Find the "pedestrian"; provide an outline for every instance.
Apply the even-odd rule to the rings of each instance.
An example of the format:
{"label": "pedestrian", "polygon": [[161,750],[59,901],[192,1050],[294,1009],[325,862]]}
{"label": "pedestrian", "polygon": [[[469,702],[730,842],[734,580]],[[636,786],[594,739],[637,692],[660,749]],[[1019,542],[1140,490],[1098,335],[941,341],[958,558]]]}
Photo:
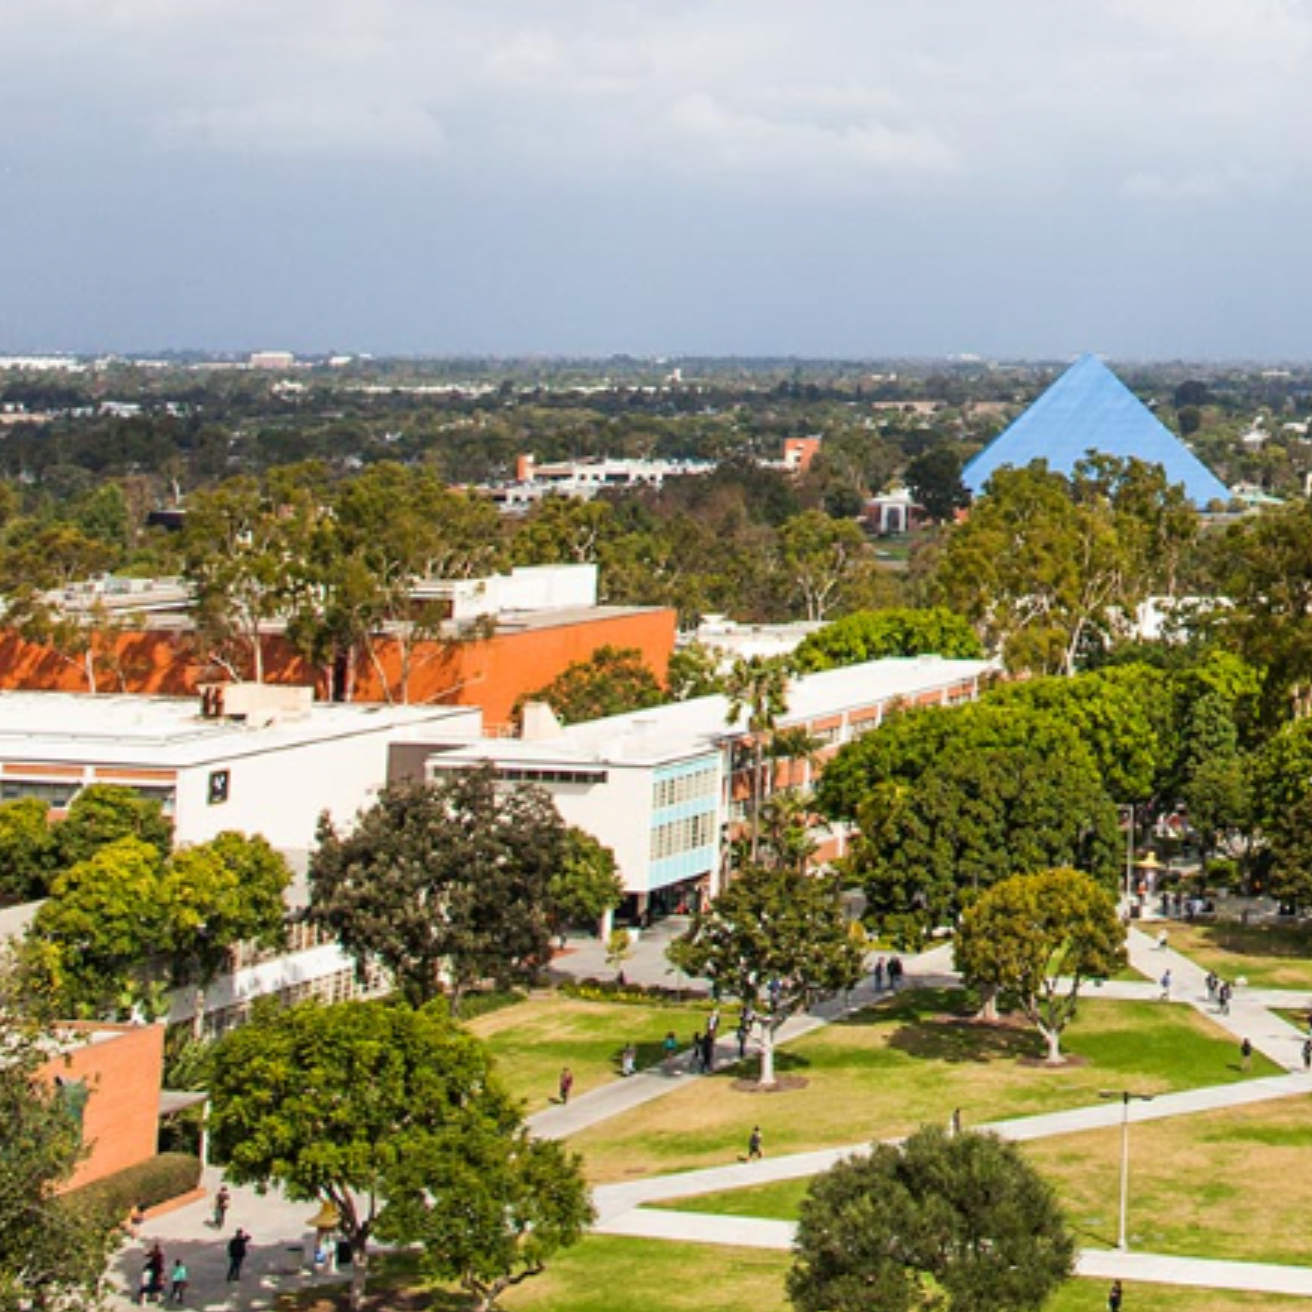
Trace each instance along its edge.
{"label": "pedestrian", "polygon": [[1305,1071],[1312,1070],[1312,1038],[1305,1040],[1302,1046],[1302,1056],[1303,1066]]}
{"label": "pedestrian", "polygon": [[1114,1280],[1110,1288],[1107,1299],[1108,1312],[1119,1312],[1122,1307],[1123,1294],[1121,1280]]}
{"label": "pedestrian", "polygon": [[176,1305],[181,1305],[184,1299],[189,1280],[189,1272],[182,1259],[176,1259],[171,1273],[170,1296],[170,1302]]}
{"label": "pedestrian", "polygon": [[574,1081],[574,1077],[570,1068],[564,1067],[561,1072],[559,1079],[559,1102],[563,1105],[568,1104]]}
{"label": "pedestrian", "polygon": [[631,1076],[635,1073],[636,1049],[631,1042],[622,1050],[621,1059],[621,1075],[625,1077]]}
{"label": "pedestrian", "polygon": [[884,988],[885,972],[885,959],[881,956],[877,960],[874,967],[873,976],[873,982],[874,990],[877,994],[882,993]]}
{"label": "pedestrian", "polygon": [[247,1256],[251,1237],[240,1226],[228,1243],[227,1250],[229,1261],[226,1279],[231,1283],[239,1280],[244,1262]]}
{"label": "pedestrian", "polygon": [[751,1013],[748,1009],[744,1008],[737,1027],[736,1034],[739,1062],[745,1060],[747,1046],[750,1036],[752,1021]]}
{"label": "pedestrian", "polygon": [[229,1209],[231,1198],[230,1192],[227,1186],[223,1183],[215,1194],[213,1206],[213,1227],[218,1230],[223,1229],[227,1213]]}
{"label": "pedestrian", "polygon": [[1244,1037],[1240,1045],[1241,1065],[1241,1070],[1246,1072],[1251,1070],[1252,1062],[1252,1045],[1249,1037]]}
{"label": "pedestrian", "polygon": [[1215,1001],[1216,997],[1219,980],[1217,975],[1213,972],[1209,971],[1205,978],[1205,983],[1209,1001]]}
{"label": "pedestrian", "polygon": [[142,1269],[138,1285],[136,1302],[140,1305],[144,1305],[153,1297],[154,1285],[154,1275],[150,1266],[146,1265]]}
{"label": "pedestrian", "polygon": [[721,1019],[720,1011],[718,1005],[710,1014],[707,1021],[707,1033],[712,1037],[717,1037]]}
{"label": "pedestrian", "polygon": [[701,1031],[695,1031],[691,1039],[692,1063],[694,1071],[699,1073],[704,1070],[704,1058],[703,1037]]}
{"label": "pedestrian", "polygon": [[889,961],[887,967],[888,982],[890,991],[896,993],[900,986],[903,977],[904,969],[900,957],[894,955]]}
{"label": "pedestrian", "polygon": [[955,1108],[949,1119],[948,1127],[949,1137],[955,1138],[960,1136],[962,1129],[962,1114],[960,1108]]}
{"label": "pedestrian", "polygon": [[668,1031],[662,1043],[662,1047],[665,1059],[668,1063],[673,1060],[677,1053],[678,1047],[677,1039],[673,1031]]}
{"label": "pedestrian", "polygon": [[1164,973],[1160,981],[1161,995],[1160,993],[1161,1000],[1169,1000],[1171,989],[1171,972],[1168,968]]}
{"label": "pedestrian", "polygon": [[759,1160],[763,1158],[762,1135],[759,1125],[753,1127],[749,1136],[747,1156],[747,1160]]}
{"label": "pedestrian", "polygon": [[1219,987],[1218,995],[1220,1015],[1230,1015],[1230,1006],[1232,994],[1232,985],[1228,982],[1222,982]]}
{"label": "pedestrian", "polygon": [[149,1277],[147,1294],[151,1299],[162,1298],[164,1293],[164,1281],[165,1257],[159,1244],[155,1243],[149,1251],[146,1261],[146,1269]]}
{"label": "pedestrian", "polygon": [[715,1033],[708,1029],[702,1040],[702,1068],[707,1073],[712,1073],[714,1069],[715,1057]]}

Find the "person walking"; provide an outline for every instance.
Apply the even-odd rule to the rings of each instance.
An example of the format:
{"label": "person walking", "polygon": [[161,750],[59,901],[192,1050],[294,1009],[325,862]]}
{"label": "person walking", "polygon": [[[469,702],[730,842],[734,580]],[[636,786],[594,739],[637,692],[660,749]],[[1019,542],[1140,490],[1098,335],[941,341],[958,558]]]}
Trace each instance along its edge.
{"label": "person walking", "polygon": [[1241,1070],[1247,1072],[1251,1070],[1252,1064],[1252,1045],[1249,1038],[1245,1036],[1242,1041],[1240,1046],[1241,1064]]}
{"label": "person walking", "polygon": [[1229,1015],[1232,992],[1232,985],[1228,982],[1222,982],[1219,987],[1218,992],[1219,1010],[1222,1015]]}
{"label": "person walking", "polygon": [[164,1271],[166,1263],[164,1254],[159,1244],[155,1242],[149,1251],[146,1261],[146,1273],[148,1277],[146,1289],[146,1295],[150,1300],[161,1299],[164,1294]]}
{"label": "person walking", "polygon": [[873,986],[876,994],[880,994],[884,991],[885,972],[886,968],[885,963],[885,959],[881,956],[876,961],[873,972]]}
{"label": "person walking", "polygon": [[250,1237],[240,1226],[227,1244],[227,1252],[229,1263],[226,1278],[228,1282],[234,1282],[240,1279],[242,1268],[248,1254],[250,1242]]}
{"label": "person walking", "polygon": [[1168,968],[1164,973],[1160,981],[1160,985],[1161,991],[1160,996],[1161,1000],[1169,1001],[1170,997],[1172,979],[1171,972]]}
{"label": "person walking", "polygon": [[703,1070],[707,1073],[713,1073],[715,1061],[715,1033],[708,1028],[702,1040],[702,1055],[701,1062]]}
{"label": "person walking", "polygon": [[169,1301],[175,1305],[182,1305],[189,1281],[189,1272],[184,1262],[179,1258],[174,1263],[171,1274]]}
{"label": "person walking", "polygon": [[678,1047],[677,1038],[672,1030],[668,1031],[662,1043],[662,1049],[666,1063],[672,1062],[677,1053]]}
{"label": "person walking", "polygon": [[630,1041],[621,1052],[621,1076],[626,1077],[634,1075],[636,1066],[636,1048]]}
{"label": "person walking", "polygon": [[223,1183],[215,1194],[213,1206],[213,1225],[216,1230],[223,1230],[227,1213],[230,1207],[231,1195],[227,1186]]}
{"label": "person walking", "polygon": [[747,1155],[747,1160],[761,1160],[763,1156],[763,1139],[759,1124],[753,1128],[749,1136]]}
{"label": "person walking", "polygon": [[887,963],[887,973],[889,989],[893,994],[899,990],[905,969],[899,956],[894,955]]}
{"label": "person walking", "polygon": [[1108,1292],[1107,1303],[1108,1312],[1119,1312],[1122,1307],[1123,1295],[1122,1284],[1120,1280],[1114,1280]]}
{"label": "person walking", "polygon": [[558,1085],[559,1101],[562,1105],[568,1105],[574,1082],[574,1077],[570,1068],[564,1067],[561,1072]]}
{"label": "person walking", "polygon": [[1219,980],[1215,972],[1209,971],[1205,978],[1205,983],[1209,1002],[1215,1002]]}

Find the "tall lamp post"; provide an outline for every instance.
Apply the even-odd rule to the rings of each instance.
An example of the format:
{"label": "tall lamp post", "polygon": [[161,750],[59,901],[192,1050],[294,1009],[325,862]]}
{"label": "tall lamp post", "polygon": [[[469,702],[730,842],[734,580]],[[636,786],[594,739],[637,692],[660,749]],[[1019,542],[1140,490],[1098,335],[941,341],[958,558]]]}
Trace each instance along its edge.
{"label": "tall lamp post", "polygon": [[1148,1102],[1153,1100],[1153,1096],[1123,1090],[1119,1091],[1101,1091],[1099,1096],[1104,1099],[1120,1099],[1123,1107],[1122,1118],[1120,1189],[1118,1239],[1117,1248],[1122,1251],[1128,1251],[1128,1235],[1127,1230],[1128,1210],[1129,1158],[1129,1105],[1132,1100]]}
{"label": "tall lamp post", "polygon": [[1133,900],[1134,885],[1133,881],[1134,863],[1135,815],[1135,803],[1130,803],[1127,807],[1127,829],[1124,889],[1125,913],[1129,915]]}

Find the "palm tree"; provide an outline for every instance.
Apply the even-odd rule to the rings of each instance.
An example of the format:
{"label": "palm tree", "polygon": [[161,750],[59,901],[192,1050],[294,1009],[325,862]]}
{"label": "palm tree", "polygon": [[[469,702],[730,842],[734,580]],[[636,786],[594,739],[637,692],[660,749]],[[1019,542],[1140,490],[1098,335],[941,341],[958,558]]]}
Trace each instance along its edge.
{"label": "palm tree", "polygon": [[751,738],[752,752],[750,826],[750,858],[755,864],[759,846],[760,810],[767,794],[765,771],[767,748],[774,738],[778,719],[786,712],[790,665],[784,658],[754,656],[736,659],[725,680],[725,692],[729,702],[726,723],[734,725],[746,714],[746,729]]}

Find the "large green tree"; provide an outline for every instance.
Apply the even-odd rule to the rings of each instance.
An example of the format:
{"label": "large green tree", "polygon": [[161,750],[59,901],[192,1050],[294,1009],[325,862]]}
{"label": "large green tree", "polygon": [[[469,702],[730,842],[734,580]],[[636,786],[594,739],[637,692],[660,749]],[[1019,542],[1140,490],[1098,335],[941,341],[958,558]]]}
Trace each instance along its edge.
{"label": "large green tree", "polygon": [[430,1261],[444,1272],[454,1267],[470,1289],[500,1288],[540,1269],[549,1253],[577,1238],[592,1215],[577,1160],[554,1146],[538,1147],[523,1131],[516,1102],[505,1091],[483,1046],[453,1023],[441,1001],[416,1011],[400,1004],[355,1002],[326,1006],[313,1001],[290,1009],[258,1008],[250,1023],[226,1035],[214,1051],[210,1081],[214,1153],[234,1181],[281,1187],[293,1200],[331,1204],[337,1211],[341,1233],[352,1249],[351,1308],[363,1306],[372,1239],[431,1245]]}
{"label": "large green tree", "polygon": [[737,725],[741,720],[746,733],[746,753],[748,761],[750,856],[755,861],[757,854],[757,834],[761,809],[770,796],[775,766],[771,751],[779,719],[787,710],[791,665],[786,659],[777,657],[750,656],[736,658],[724,680],[725,695],[728,701],[726,720],[729,725]]}
{"label": "large green tree", "polygon": [[791,1304],[800,1312],[1036,1312],[1074,1271],[1075,1245],[1052,1190],[1014,1145],[987,1134],[969,1133],[952,1137],[934,1127],[914,1133],[901,1147],[876,1144],[868,1154],[846,1158],[815,1180],[802,1206],[787,1285]]}
{"label": "large green tree", "polygon": [[823,997],[853,987],[863,974],[864,940],[853,935],[844,910],[841,881],[831,874],[808,874],[787,860],[774,864],[746,864],[709,907],[696,913],[686,934],[669,948],[669,959],[684,972],[708,978],[719,995],[737,998],[748,1011],[761,1037],[760,1085],[776,1084],[774,1054],[776,1034],[787,1019]]}
{"label": "large green tree", "polygon": [[571,924],[589,923],[596,927],[604,916],[618,906],[624,897],[624,887],[613,851],[585,831],[572,826],[566,831],[559,865],[549,878],[548,897],[551,920],[558,933]]}
{"label": "large green tree", "polygon": [[519,702],[540,701],[548,703],[562,723],[571,724],[625,713],[658,705],[665,701],[665,693],[656,675],[645,662],[639,649],[602,645],[585,660],[572,663],[548,684],[524,696]]}
{"label": "large green tree", "polygon": [[1016,874],[992,886],[965,910],[954,944],[955,964],[967,981],[979,986],[988,1000],[1003,992],[1014,998],[1027,1019],[1036,1027],[1048,1046],[1048,1063],[1061,1063],[1061,1035],[1075,1015],[1080,991],[1087,980],[1112,977],[1125,963],[1124,932],[1112,895],[1087,875],[1071,868]]}
{"label": "large green tree", "polygon": [[933,654],[948,658],[979,659],[984,653],[979,638],[965,619],[943,608],[918,609],[893,608],[881,611],[859,611],[835,621],[805,638],[794,653],[793,662],[798,671],[813,672],[885,658]]}
{"label": "large green tree", "polygon": [[60,863],[66,867],[91,857],[102,847],[123,838],[134,837],[149,845],[163,858],[172,849],[173,823],[164,815],[158,800],[142,796],[130,787],[110,784],[93,784],[77,792],[65,816],[54,829]]}
{"label": "large green tree", "polygon": [[433,783],[406,782],[388,786],[348,834],[339,835],[325,815],[309,870],[311,919],[333,933],[362,968],[372,961],[384,965],[410,1000],[421,1003],[449,989],[454,1008],[470,987],[487,978],[506,986],[530,980],[550,958],[550,879],[559,872],[566,849],[566,829],[548,793],[535,787],[500,788],[490,767],[442,773]]}
{"label": "large green tree", "polygon": [[0,905],[23,902],[45,896],[51,876],[58,867],[57,845],[49,820],[49,807],[39,798],[23,798],[0,804]]}

